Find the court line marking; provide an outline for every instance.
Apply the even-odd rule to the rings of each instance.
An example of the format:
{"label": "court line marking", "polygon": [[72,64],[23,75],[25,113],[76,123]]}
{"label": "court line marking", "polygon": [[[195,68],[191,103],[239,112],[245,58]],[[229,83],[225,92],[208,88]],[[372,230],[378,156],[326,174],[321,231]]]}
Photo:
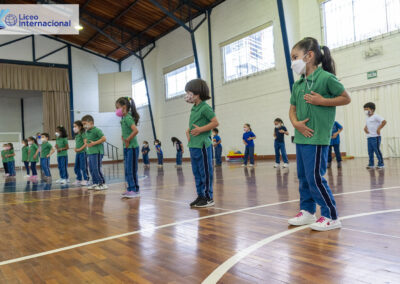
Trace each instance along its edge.
{"label": "court line marking", "polygon": [[[281,232],[268,237],[240,251],[228,259],[223,263],[216,268],[207,278],[203,280],[202,284],[212,284],[216,283],[235,265],[250,254],[254,252],[258,249],[272,242],[281,238],[295,233],[310,227],[310,225],[305,225]],[[400,209],[392,209],[388,210],[385,210],[369,212],[345,216],[340,218],[340,220],[343,220],[355,218],[367,216],[387,213],[400,212]]]}
{"label": "court line marking", "polygon": [[367,231],[355,229],[343,227],[342,230],[346,230],[351,231],[362,233],[374,235],[379,236],[387,237],[391,238],[395,238],[400,239],[400,236],[386,234],[371,232],[372,231]]}
{"label": "court line marking", "polygon": [[[296,202],[300,200],[292,200],[290,201],[280,202],[260,205],[256,206],[239,209],[205,216],[196,218],[193,218],[176,222],[166,224],[138,230],[121,234],[98,239],[77,244],[64,247],[43,252],[3,261],[0,262],[0,266],[14,263],[35,258],[52,254],[77,248],[89,245],[134,235],[139,233],[148,232],[160,229],[167,228],[187,223],[194,222],[206,219],[238,213],[251,210],[289,203]],[[350,193],[354,194],[362,192],[367,192],[375,190],[379,190],[392,189],[393,187],[389,188],[385,188],[369,190],[363,190]],[[291,231],[291,230],[278,234],[284,234]],[[303,227],[301,227],[292,230],[298,230]],[[341,219],[346,219],[346,217],[342,217]],[[369,213],[364,213],[360,215],[368,214]],[[356,215],[350,215],[353,216],[357,216],[361,214]],[[394,187],[395,188],[400,188],[400,187]]]}

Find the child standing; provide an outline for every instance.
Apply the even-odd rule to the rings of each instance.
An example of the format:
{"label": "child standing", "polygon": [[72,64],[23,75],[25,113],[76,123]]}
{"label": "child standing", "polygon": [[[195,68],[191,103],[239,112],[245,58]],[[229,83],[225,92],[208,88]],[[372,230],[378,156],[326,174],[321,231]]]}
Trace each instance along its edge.
{"label": "child standing", "polygon": [[121,118],[122,140],[123,140],[124,152],[125,179],[128,185],[127,191],[122,194],[120,198],[126,198],[130,199],[140,196],[139,192],[138,173],[139,145],[137,139],[137,135],[139,132],[137,127],[140,117],[136,109],[135,103],[131,98],[121,97],[116,102],[116,115]]}
{"label": "child standing", "polygon": [[161,168],[163,167],[163,152],[161,148],[161,143],[157,138],[154,142],[155,147],[156,149],[158,161],[158,167]]}
{"label": "child standing", "polygon": [[106,138],[101,130],[94,126],[94,118],[90,115],[85,115],[81,120],[83,125],[86,130],[87,147],[87,151],[89,163],[89,167],[92,178],[93,184],[92,186],[88,187],[88,189],[101,190],[107,189],[104,183],[104,178],[101,169],[102,156],[104,152],[103,144],[106,140]]}
{"label": "child standing", "polygon": [[276,163],[273,168],[278,168],[280,165],[280,157],[282,154],[282,158],[284,163],[283,168],[287,168],[289,166],[288,163],[288,158],[286,152],[284,137],[284,135],[289,135],[289,133],[284,125],[283,120],[279,118],[276,118],[274,122],[275,125],[274,134],[273,134],[275,139],[274,143],[275,153]]}
{"label": "child standing", "polygon": [[3,163],[3,167],[5,172],[5,176],[7,177],[9,176],[8,165],[8,157],[7,159],[6,155],[9,149],[7,148],[9,148],[8,144],[3,144],[3,148],[1,152],[2,161]]}
{"label": "child standing", "polygon": [[29,155],[28,153],[30,165],[32,173],[30,180],[35,181],[37,181],[37,172],[36,165],[39,160],[39,148],[36,139],[33,137],[29,137],[28,139],[29,151]]}
{"label": "child standing", "polygon": [[[291,51],[292,63],[292,69],[302,77],[294,83],[290,103],[290,119],[295,129],[296,154],[300,196],[300,212],[293,218],[288,220],[289,224],[297,226],[309,224],[313,230],[324,231],[340,228],[342,224],[338,218],[335,200],[327,182],[323,176],[326,172],[328,151],[331,137],[331,131],[335,120],[336,106],[347,105],[351,100],[343,85],[335,78],[335,64],[331,57],[329,48],[325,46],[321,47],[316,39],[307,37],[296,44]],[[317,203],[321,208],[321,217],[316,221],[315,213]],[[317,66],[322,62],[322,68]]]}
{"label": "child standing", "polygon": [[340,135],[338,135],[342,132],[343,128],[337,121],[335,121],[332,130],[331,136],[331,140],[328,152],[328,163],[327,168],[331,168],[332,156],[332,147],[334,150],[335,154],[338,168],[341,168],[341,164],[342,160],[340,150]]}
{"label": "child standing", "polygon": [[150,166],[149,157],[149,153],[150,149],[149,146],[148,141],[144,141],[143,144],[141,151],[142,153],[144,166],[145,168],[149,168]]}
{"label": "child standing", "polygon": [[26,139],[24,139],[22,143],[22,147],[21,151],[22,153],[22,161],[24,164],[27,175],[26,174],[25,178],[29,178],[30,176],[29,159],[29,149],[28,140]]}
{"label": "child standing", "polygon": [[88,175],[87,156],[86,151],[87,143],[85,131],[82,122],[79,120],[74,122],[73,129],[75,136],[75,148],[74,150],[76,154],[75,162],[74,171],[76,175],[76,180],[73,185],[78,185],[87,186],[89,179]]}
{"label": "child standing", "polygon": [[57,158],[59,171],[60,175],[60,179],[56,181],[56,183],[65,184],[69,183],[68,166],[68,151],[69,147],[68,143],[67,134],[65,128],[62,126],[58,126],[56,129],[56,140]]}
{"label": "child standing", "polygon": [[172,137],[171,140],[173,144],[176,148],[177,153],[176,156],[176,166],[177,168],[181,168],[182,166],[182,158],[184,151],[183,145],[181,141],[177,138],[176,137]]}
{"label": "child standing", "polygon": [[195,79],[188,82],[185,87],[186,94],[185,101],[189,103],[194,104],[191,110],[189,122],[189,128],[186,132],[191,159],[192,169],[195,178],[197,193],[198,197],[189,205],[192,207],[208,207],[214,205],[213,194],[213,168],[212,151],[211,130],[215,128],[219,125],[218,121],[212,109],[206,102],[206,100],[210,99],[209,90],[206,82],[201,79]]}
{"label": "child standing", "polygon": [[383,169],[384,167],[383,157],[380,149],[381,141],[381,137],[380,133],[383,127],[387,124],[386,120],[382,117],[376,114],[375,113],[376,107],[374,103],[370,102],[364,105],[364,109],[366,116],[366,125],[364,130],[367,135],[368,148],[369,162],[367,169],[374,169],[374,152],[377,157],[378,161],[377,169]]}
{"label": "child standing", "polygon": [[40,162],[41,168],[45,178],[48,179],[52,178],[51,177],[50,168],[50,157],[55,151],[51,144],[48,142],[49,138],[49,134],[47,133],[42,133],[41,135],[41,139],[42,145],[41,143]]}
{"label": "child standing", "polygon": [[254,148],[255,148],[253,139],[256,139],[256,136],[252,131],[250,124],[246,123],[243,128],[244,132],[242,139],[245,146],[244,162],[243,167],[247,166],[248,159],[250,159],[250,167],[254,167]]}
{"label": "child standing", "polygon": [[219,132],[218,128],[214,128],[212,131],[213,135],[213,144],[214,148],[215,160],[216,166],[221,166],[222,162],[222,157],[221,159],[222,153],[222,147],[221,142],[222,142],[220,137],[219,134],[218,136]]}
{"label": "child standing", "polygon": [[9,176],[13,176],[12,177],[16,176],[15,167],[15,154],[14,150],[13,145],[12,143],[8,143],[8,150],[6,154],[7,160],[7,166],[9,174]]}

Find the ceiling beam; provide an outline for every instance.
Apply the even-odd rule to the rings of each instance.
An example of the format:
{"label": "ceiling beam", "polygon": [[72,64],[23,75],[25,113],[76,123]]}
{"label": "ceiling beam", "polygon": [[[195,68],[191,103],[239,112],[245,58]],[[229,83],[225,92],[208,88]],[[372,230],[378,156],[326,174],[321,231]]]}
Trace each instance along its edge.
{"label": "ceiling beam", "polygon": [[169,17],[171,18],[185,29],[190,32],[191,32],[191,30],[190,28],[186,26],[185,22],[174,15],[174,13],[165,8],[163,5],[156,0],[147,0],[159,9],[165,14]]}

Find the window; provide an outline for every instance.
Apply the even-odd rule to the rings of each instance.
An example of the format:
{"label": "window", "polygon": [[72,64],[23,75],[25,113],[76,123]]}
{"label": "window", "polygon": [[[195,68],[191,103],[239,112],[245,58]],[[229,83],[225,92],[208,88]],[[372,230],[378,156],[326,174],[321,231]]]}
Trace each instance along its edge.
{"label": "window", "polygon": [[144,80],[142,80],[137,82],[132,85],[132,97],[134,101],[137,108],[142,107],[148,105],[148,101],[146,89]]}
{"label": "window", "polygon": [[273,26],[268,25],[249,32],[244,36],[239,36],[239,39],[236,38],[227,42],[221,44],[222,50],[224,69],[224,78],[225,82],[237,79],[275,67],[274,43],[273,32]]}
{"label": "window", "polygon": [[164,75],[166,90],[166,99],[171,99],[185,94],[185,89],[186,83],[193,79],[197,78],[196,69],[195,65],[192,61],[192,63],[185,65],[174,70],[166,73]]}
{"label": "window", "polygon": [[355,42],[360,41],[386,33],[400,29],[400,0],[330,0],[322,4],[322,9],[324,17],[325,31],[325,44],[331,48],[334,48],[347,45]]}

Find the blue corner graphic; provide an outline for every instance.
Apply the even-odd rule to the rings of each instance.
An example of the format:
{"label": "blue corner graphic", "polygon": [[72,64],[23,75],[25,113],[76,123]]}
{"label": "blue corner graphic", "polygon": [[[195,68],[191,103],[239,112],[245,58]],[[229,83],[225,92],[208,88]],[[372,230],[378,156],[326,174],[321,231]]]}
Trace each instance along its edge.
{"label": "blue corner graphic", "polygon": [[6,26],[4,22],[3,23],[3,19],[10,10],[8,9],[4,9],[0,10],[0,30],[6,28]]}

